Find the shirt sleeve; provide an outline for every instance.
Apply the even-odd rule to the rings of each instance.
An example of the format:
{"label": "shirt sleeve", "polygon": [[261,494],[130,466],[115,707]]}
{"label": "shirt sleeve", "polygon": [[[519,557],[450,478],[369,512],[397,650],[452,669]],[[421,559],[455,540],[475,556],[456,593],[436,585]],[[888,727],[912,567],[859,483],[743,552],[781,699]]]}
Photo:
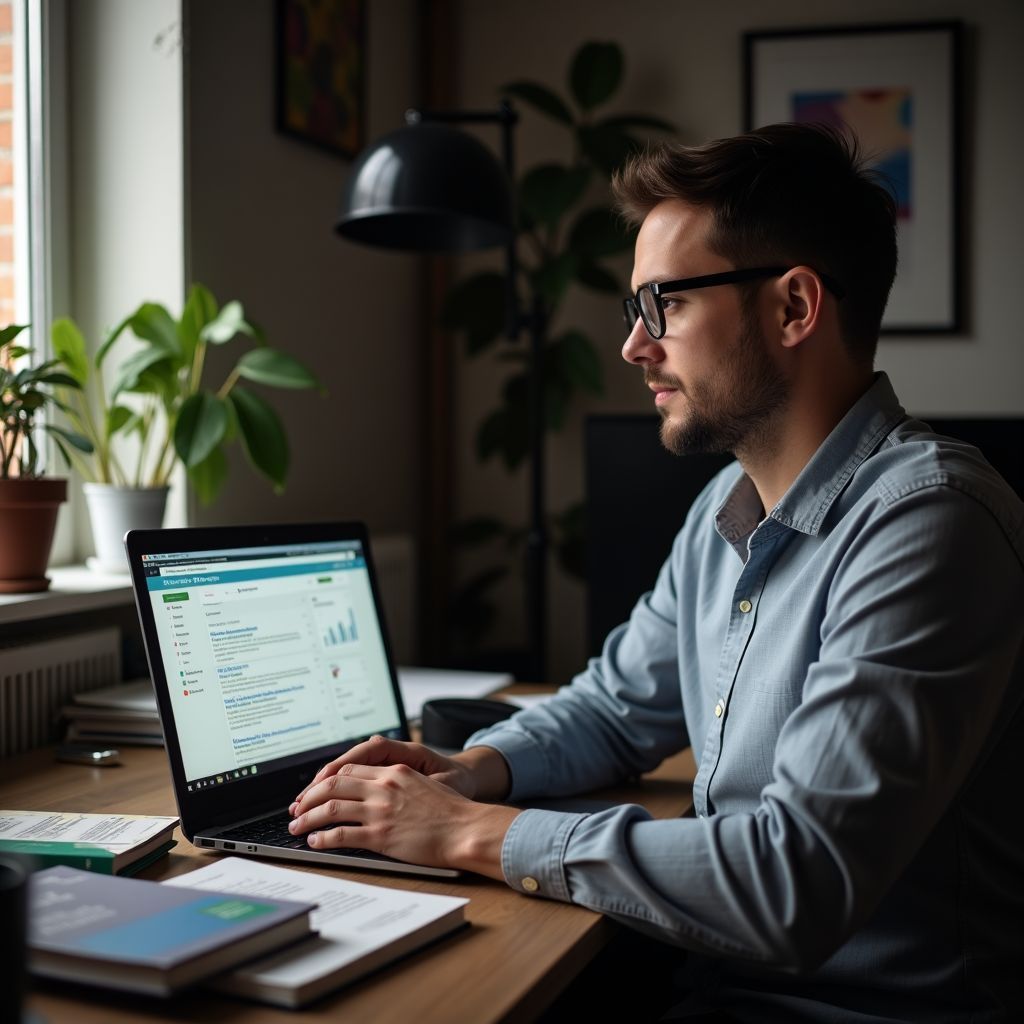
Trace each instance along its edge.
{"label": "shirt sleeve", "polygon": [[[1021,703],[1019,687],[1009,685],[1022,647],[1024,582],[1020,561],[998,523],[980,503],[947,486],[886,495],[880,512],[844,554],[820,622],[820,655],[805,677],[802,702],[779,733],[772,780],[750,813],[722,813],[702,819],[654,820],[641,808],[629,805],[585,816],[528,809],[515,819],[505,839],[502,862],[507,882],[522,891],[582,904],[687,948],[802,971],[821,963],[865,922],[912,858]],[[531,728],[546,759],[543,767],[520,769],[532,786],[542,785],[551,769],[547,730]],[[647,616],[666,617],[656,588],[652,607],[642,609],[635,636],[646,640]],[[586,752],[593,763],[633,763],[622,753],[602,755]],[[657,674],[669,674],[667,637],[658,649]],[[595,700],[592,681],[578,686],[580,707]],[[607,737],[594,727],[585,742],[596,747]],[[566,736],[577,730],[577,717],[563,719]],[[634,667],[633,660],[610,661],[621,671]],[[643,749],[653,753],[660,748],[654,740]]]}
{"label": "shirt sleeve", "polygon": [[511,720],[475,733],[465,746],[489,746],[500,751],[509,765],[512,783],[508,799],[519,800],[534,796],[556,797],[579,793],[615,783],[656,768],[666,757],[689,746],[682,713],[676,635],[679,566],[675,563],[681,544],[678,537],[671,555],[661,569],[654,588],[637,602],[629,621],[610,632],[600,657],[591,660],[587,668],[548,702],[516,714]]}

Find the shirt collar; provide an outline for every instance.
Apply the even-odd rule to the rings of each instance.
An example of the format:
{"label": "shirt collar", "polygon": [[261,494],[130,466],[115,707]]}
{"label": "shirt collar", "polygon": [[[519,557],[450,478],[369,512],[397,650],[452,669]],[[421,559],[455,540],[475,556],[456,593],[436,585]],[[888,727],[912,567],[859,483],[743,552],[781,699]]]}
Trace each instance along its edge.
{"label": "shirt collar", "polygon": [[[812,536],[816,536],[830,508],[858,468],[906,415],[895,394],[886,373],[875,373],[874,383],[852,407],[820,446],[768,517],[783,525]],[[746,542],[764,514],[761,503],[751,480],[743,473],[716,514],[716,526],[721,536],[746,559]]]}

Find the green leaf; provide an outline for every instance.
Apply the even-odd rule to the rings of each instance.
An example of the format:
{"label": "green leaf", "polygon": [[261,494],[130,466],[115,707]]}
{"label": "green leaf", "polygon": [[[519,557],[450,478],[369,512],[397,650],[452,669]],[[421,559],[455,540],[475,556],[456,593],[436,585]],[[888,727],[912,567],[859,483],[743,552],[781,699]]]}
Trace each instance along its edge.
{"label": "green leaf", "polygon": [[476,517],[464,521],[456,525],[451,532],[451,539],[454,544],[466,546],[477,546],[504,536],[507,528],[499,520],[489,517]]}
{"label": "green leaf", "polygon": [[80,434],[48,423],[45,428],[51,435],[55,435],[80,451],[88,454],[94,452],[94,446],[88,438]]}
{"label": "green leaf", "polygon": [[596,207],[584,211],[573,224],[569,237],[569,248],[582,259],[591,261],[603,257],[615,255],[632,249],[635,239],[635,233],[627,228],[615,213],[611,209]]}
{"label": "green leaf", "polygon": [[21,396],[20,403],[21,408],[26,412],[33,413],[43,406],[46,401],[46,396],[37,391],[30,391]]}
{"label": "green leaf", "polygon": [[474,355],[486,349],[504,332],[506,313],[506,286],[504,276],[499,273],[488,271],[471,276],[454,287],[446,297],[440,320],[442,328],[466,333],[467,354]]}
{"label": "green leaf", "polygon": [[[121,365],[116,379],[111,391],[111,400],[115,402],[119,394],[125,391],[132,391],[139,390],[140,379],[144,372],[152,370],[159,364],[164,366],[167,371],[171,372],[171,360],[163,350],[157,347],[149,347],[141,350],[128,357]],[[151,387],[147,386],[142,390],[151,391]]]}
{"label": "green leaf", "polygon": [[35,378],[35,383],[56,386],[66,387],[77,390],[81,388],[80,382],[73,376],[69,374],[60,372],[47,372],[41,374]]}
{"label": "green leaf", "polygon": [[549,375],[545,385],[544,395],[545,417],[545,425],[548,430],[557,432],[562,430],[566,422],[571,396],[564,382],[556,377]]}
{"label": "green leaf", "polygon": [[624,291],[615,275],[597,263],[589,260],[581,259],[577,267],[576,278],[580,283],[596,291],[608,294],[625,295]]}
{"label": "green leaf", "polygon": [[567,251],[544,261],[533,273],[532,278],[534,283],[547,303],[554,306],[560,302],[576,274],[578,258],[574,252]]}
{"label": "green leaf", "polygon": [[0,330],[0,348],[5,346],[23,331],[28,328],[29,324],[16,325],[18,324],[10,324]]}
{"label": "green leaf", "polygon": [[185,362],[191,362],[202,331],[217,315],[218,309],[216,301],[211,291],[201,284],[193,284],[190,289],[182,315],[177,327],[179,340]]}
{"label": "green leaf", "polygon": [[509,470],[515,469],[524,461],[528,453],[528,411],[526,405],[511,405],[507,403],[488,415],[478,429],[477,438],[477,454],[482,462],[494,456],[500,456]]}
{"label": "green leaf", "polygon": [[568,168],[558,164],[545,164],[532,169],[524,175],[520,183],[520,201],[524,210],[533,220],[554,228],[567,211],[580,199],[585,191],[590,175],[590,169],[584,166]]}
{"label": "green leaf", "polygon": [[237,385],[228,395],[228,400],[232,403],[245,449],[252,463],[273,482],[277,491],[283,488],[287,474],[289,462],[288,444],[282,424],[273,409],[258,396]]}
{"label": "green leaf", "polygon": [[97,369],[101,367],[104,360],[110,349],[126,328],[130,327],[135,314],[131,314],[120,322],[108,335],[98,350],[95,357],[95,364]]}
{"label": "green leaf", "polygon": [[525,81],[519,81],[504,85],[500,91],[504,94],[519,99],[543,113],[564,124],[573,125],[573,116],[569,108],[558,95],[548,88],[537,83]]}
{"label": "green leaf", "polygon": [[188,477],[202,504],[207,505],[211,503],[219,493],[228,474],[228,463],[222,448],[218,446],[214,448],[204,460],[188,470]]}
{"label": "green leaf", "polygon": [[68,318],[60,318],[53,323],[51,334],[54,352],[78,385],[84,387],[88,378],[90,367],[85,340],[76,324]]}
{"label": "green leaf", "polygon": [[581,503],[574,503],[561,513],[552,517],[555,537],[554,542],[555,552],[562,569],[570,575],[579,579],[585,579],[587,566],[586,535],[586,507]]}
{"label": "green leaf", "polygon": [[130,318],[129,324],[134,334],[142,340],[147,341],[166,356],[181,360],[183,354],[177,332],[177,325],[164,306],[154,303],[143,303]]}
{"label": "green leaf", "polygon": [[250,350],[241,357],[236,367],[240,375],[249,380],[275,387],[299,389],[316,387],[318,382],[311,372],[295,358],[270,348],[264,347]]}
{"label": "green leaf", "polygon": [[582,125],[578,130],[578,138],[580,147],[585,156],[609,177],[623,165],[635,153],[644,148],[640,142],[622,129],[606,125]]}
{"label": "green leaf", "polygon": [[224,306],[212,321],[208,322],[200,331],[200,339],[218,345],[223,344],[231,340],[239,333],[251,334],[251,329],[245,320],[243,306],[237,301],[231,301]]}
{"label": "green leaf", "polygon": [[565,381],[575,389],[584,390],[599,397],[604,393],[603,370],[597,349],[588,337],[578,330],[570,330],[551,343],[549,347],[555,355],[561,373]]}
{"label": "green leaf", "polygon": [[176,452],[187,468],[192,468],[208,457],[211,451],[222,442],[227,425],[228,414],[221,399],[208,391],[190,396],[183,402],[177,416],[173,439]]}
{"label": "green leaf", "polygon": [[583,45],[574,56],[570,70],[570,89],[582,110],[589,110],[609,99],[619,87],[624,71],[624,57],[621,47],[612,42],[602,43],[592,42]]}
{"label": "green leaf", "polygon": [[109,438],[122,429],[137,415],[130,408],[120,405],[115,405],[107,409],[105,423],[105,436]]}

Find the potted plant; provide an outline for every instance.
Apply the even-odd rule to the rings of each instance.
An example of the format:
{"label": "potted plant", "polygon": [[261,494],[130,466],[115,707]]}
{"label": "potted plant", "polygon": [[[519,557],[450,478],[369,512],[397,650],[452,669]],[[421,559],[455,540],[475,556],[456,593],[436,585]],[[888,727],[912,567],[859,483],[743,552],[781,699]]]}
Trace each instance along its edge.
{"label": "potted plant", "polygon": [[[75,386],[61,393],[64,409],[73,428],[92,443],[89,456],[69,451],[71,461],[84,479],[97,555],[89,564],[102,571],[126,571],[121,537],[128,528],[161,526],[172,470],[180,461],[201,501],[208,504],[217,496],[228,474],[225,446],[239,438],[252,465],[280,491],[287,477],[289,458],[285,429],[272,407],[247,385],[253,383],[284,388],[318,388],[316,377],[298,360],[266,344],[262,332],[248,320],[238,300],[220,307],[209,289],[194,283],[178,320],[160,303],[144,302],[109,333],[90,360],[83,334],[71,319],[58,319],[52,327],[53,349]],[[217,388],[203,381],[208,349],[243,339],[251,342]],[[140,342],[114,367],[111,352],[128,331]]]}
{"label": "potted plant", "polygon": [[[59,506],[66,498],[67,478],[44,478],[43,455],[37,443],[37,419],[48,406],[59,407],[56,389],[72,392],[80,386],[74,378],[60,369],[58,360],[51,360],[36,366],[16,367],[32,351],[14,342],[28,325],[10,325],[0,330],[0,593],[44,591],[50,585],[45,573],[52,544]],[[92,450],[87,437],[46,422],[43,427],[56,441],[66,459],[71,449],[86,454]]]}
{"label": "potted plant", "polygon": [[[598,347],[584,330],[561,322],[563,302],[572,289],[581,288],[605,298],[609,323],[618,322],[621,297],[629,290],[618,273],[617,261],[634,246],[635,234],[612,208],[609,181],[630,155],[644,148],[650,135],[675,130],[670,122],[640,113],[603,113],[623,84],[627,60],[618,43],[589,41],[575,50],[567,70],[568,93],[561,93],[538,81],[522,80],[502,85],[501,96],[513,98],[563,128],[565,141],[564,155],[526,169],[516,182],[519,214],[518,235],[522,239],[519,290],[538,296],[549,328],[544,355],[545,433],[562,431],[582,396],[599,397],[603,394],[602,365]],[[502,273],[482,270],[456,284],[447,295],[441,326],[464,335],[467,356],[494,358],[506,369],[499,401],[476,428],[475,450],[478,461],[500,460],[510,473],[519,470],[529,454],[529,381],[524,355],[505,346],[505,283]],[[459,524],[453,534],[457,544],[477,547],[488,543],[499,561],[477,571],[455,593],[452,608],[453,642],[460,655],[480,665],[479,643],[497,618],[498,606],[492,595],[520,554],[529,532],[523,524],[478,515]],[[585,565],[583,502],[577,502],[549,516],[554,551],[564,572],[582,579]],[[509,665],[511,656],[503,650],[500,663]]]}

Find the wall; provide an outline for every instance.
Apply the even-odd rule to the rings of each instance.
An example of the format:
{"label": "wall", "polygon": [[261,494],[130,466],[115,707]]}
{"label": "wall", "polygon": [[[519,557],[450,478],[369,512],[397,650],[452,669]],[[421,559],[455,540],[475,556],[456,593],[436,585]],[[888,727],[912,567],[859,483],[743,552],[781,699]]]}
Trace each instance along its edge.
{"label": "wall", "polygon": [[[193,509],[192,521],[200,524],[338,518],[364,518],[373,532],[411,532],[417,521],[416,417],[418,404],[418,262],[414,257],[354,246],[335,237],[332,228],[349,161],[274,131],[274,4],[269,0],[206,0],[188,3],[187,105],[190,266],[192,280],[203,281],[221,301],[237,297],[266,331],[270,341],[313,366],[329,393],[325,400],[306,392],[265,392],[286,423],[291,444],[292,470],[285,493],[279,496],[246,465],[236,445],[226,492],[212,507]],[[373,0],[369,6],[367,140],[399,126],[405,109],[413,104],[417,70],[414,0]]]}
{"label": "wall", "polygon": [[[67,5],[68,95],[53,100],[64,104],[66,112],[71,215],[68,222],[55,217],[53,245],[70,251],[70,300],[55,304],[54,317],[72,315],[93,345],[143,299],[179,307],[184,288],[184,224],[182,104],[182,80],[179,0],[77,0]],[[75,561],[91,551],[91,539],[77,486],[71,496],[76,530]],[[172,500],[168,523],[180,522],[184,514],[181,488]]]}
{"label": "wall", "polygon": [[[741,33],[754,29],[959,18],[967,23],[965,223],[969,303],[967,329],[955,337],[885,338],[879,347],[878,366],[888,371],[907,408],[922,414],[1024,414],[1024,359],[1018,315],[1020,233],[1024,223],[1024,199],[1019,184],[1024,147],[1019,128],[1019,97],[1024,94],[1024,64],[1019,57],[1024,34],[1024,6],[1014,0],[844,0],[812,7],[798,0],[777,0],[772,5],[740,0],[710,8],[693,0],[639,0],[629,5],[571,0],[520,0],[514,5],[461,0],[461,102],[467,107],[492,104],[502,83],[529,76],[565,92],[565,70],[572,54],[583,41],[614,39],[625,48],[628,75],[617,108],[654,114],[675,122],[682,140],[696,143],[742,130]],[[474,428],[501,386],[492,365],[469,361],[459,367],[457,515],[502,514],[525,505],[525,491],[499,468],[477,466],[471,449]],[[620,361],[620,313],[617,301],[577,295],[565,306],[564,323],[577,323],[603,342],[607,397],[582,404],[580,412],[650,412],[650,401],[637,372]],[[553,678],[562,678],[583,664],[583,588],[557,574],[552,583]],[[560,508],[583,493],[581,416],[550,445],[549,486],[551,508]],[[542,159],[569,159],[563,131],[540,115],[525,111],[519,134],[520,168]],[[520,598],[510,587],[503,612],[507,635],[514,635],[520,620]],[[629,260],[622,261],[622,280],[628,279]]]}

